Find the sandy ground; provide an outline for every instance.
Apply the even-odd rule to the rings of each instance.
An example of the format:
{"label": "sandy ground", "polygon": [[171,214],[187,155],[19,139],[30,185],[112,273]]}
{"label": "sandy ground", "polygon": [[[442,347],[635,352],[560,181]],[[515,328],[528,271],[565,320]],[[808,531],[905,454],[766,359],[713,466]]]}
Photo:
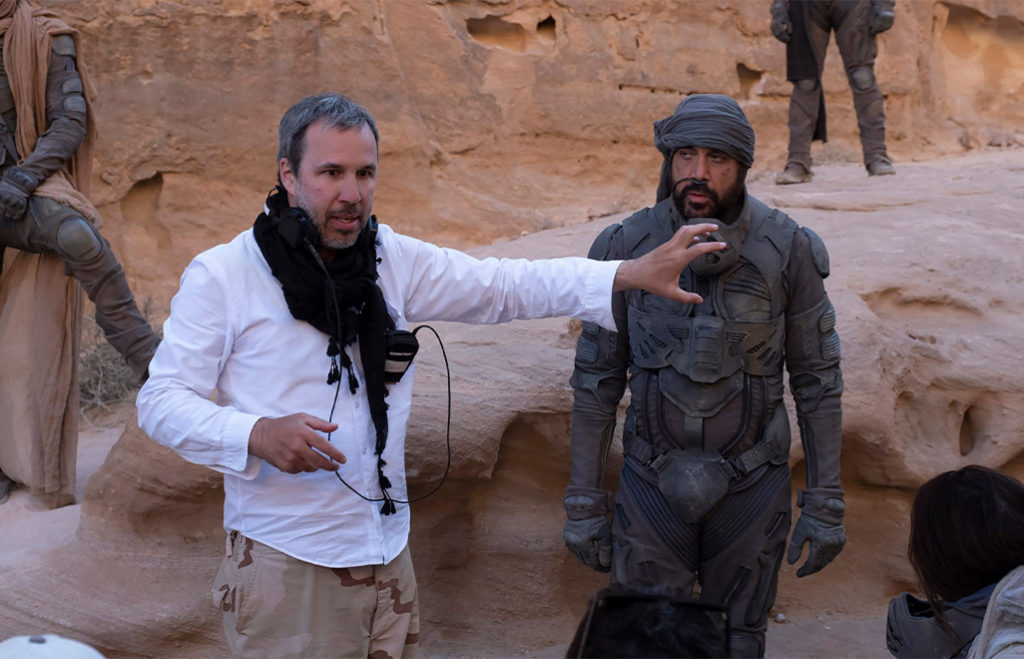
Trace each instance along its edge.
{"label": "sandy ground", "polygon": [[[0,505],[0,538],[18,537],[19,542],[4,547],[0,555],[0,567],[17,563],[31,554],[66,544],[72,540],[78,528],[81,512],[80,503],[48,511],[22,488],[15,488],[6,503]],[[133,403],[123,403],[105,408],[97,408],[80,416],[75,499],[81,503],[89,479],[103,463],[110,449],[121,435],[127,419],[132,416]]]}

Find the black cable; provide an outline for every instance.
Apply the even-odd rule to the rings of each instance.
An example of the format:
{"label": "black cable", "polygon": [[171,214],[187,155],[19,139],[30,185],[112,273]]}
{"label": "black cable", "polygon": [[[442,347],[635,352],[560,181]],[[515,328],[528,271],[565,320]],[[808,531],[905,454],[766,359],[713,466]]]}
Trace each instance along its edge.
{"label": "black cable", "polygon": [[[450,431],[451,409],[451,386],[450,367],[441,338],[435,329],[426,325],[422,325],[412,330],[414,337],[420,329],[427,328],[434,334],[438,341],[446,367],[447,385],[446,449],[447,453],[446,467],[441,480],[431,491],[421,496],[408,500],[393,499],[387,492],[387,487],[381,486],[384,496],[377,498],[367,497],[342,478],[338,471],[333,472],[339,481],[360,498],[371,503],[387,502],[407,504],[423,500],[437,492],[446,481],[451,465]],[[334,283],[324,263],[311,242],[305,240],[305,246],[315,262],[324,274],[327,293],[332,300],[339,343],[342,335],[340,310],[334,290]],[[334,379],[336,386],[328,422],[332,422],[340,392],[341,380],[340,376]],[[332,359],[332,374],[337,371],[337,354]],[[353,366],[348,364],[349,381],[354,381]],[[338,344],[339,355],[344,355],[344,346]],[[378,466],[378,476],[383,478],[383,470]],[[392,504],[389,511],[384,511],[384,515],[395,511]],[[331,441],[331,432],[327,433],[327,442]],[[382,455],[378,454],[378,460],[382,461]],[[333,380],[329,375],[328,384]],[[350,383],[350,388],[355,386]]]}
{"label": "black cable", "polygon": [[[408,504],[420,501],[436,493],[445,483],[450,470],[451,460],[450,433],[451,411],[452,407],[450,367],[441,338],[438,333],[433,327],[426,325],[421,325],[412,330],[413,336],[421,329],[427,328],[434,334],[438,341],[446,368],[447,382],[447,408],[446,431],[446,447],[447,457],[445,470],[439,483],[430,491],[420,496],[407,500],[401,500],[388,497],[371,498],[363,494],[342,478],[338,471],[333,472],[339,481],[360,498],[368,502],[374,503],[383,502],[389,499],[395,503]],[[340,380],[336,385],[336,389],[328,421],[332,422],[340,390]],[[330,441],[332,432],[327,434],[327,440]]]}

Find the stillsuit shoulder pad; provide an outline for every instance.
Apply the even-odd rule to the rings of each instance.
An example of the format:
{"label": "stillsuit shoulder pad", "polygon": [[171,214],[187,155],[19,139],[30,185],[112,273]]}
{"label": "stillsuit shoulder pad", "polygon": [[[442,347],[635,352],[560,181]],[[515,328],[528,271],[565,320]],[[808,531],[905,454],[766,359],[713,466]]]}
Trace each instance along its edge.
{"label": "stillsuit shoulder pad", "polygon": [[823,240],[812,230],[805,227],[801,227],[801,231],[805,234],[808,240],[811,258],[814,266],[819,275],[823,278],[827,278],[830,273],[830,265],[829,256]]}
{"label": "stillsuit shoulder pad", "polygon": [[613,237],[623,226],[619,223],[615,223],[605,228],[597,237],[594,241],[588,253],[588,258],[598,260],[606,260],[609,253]]}

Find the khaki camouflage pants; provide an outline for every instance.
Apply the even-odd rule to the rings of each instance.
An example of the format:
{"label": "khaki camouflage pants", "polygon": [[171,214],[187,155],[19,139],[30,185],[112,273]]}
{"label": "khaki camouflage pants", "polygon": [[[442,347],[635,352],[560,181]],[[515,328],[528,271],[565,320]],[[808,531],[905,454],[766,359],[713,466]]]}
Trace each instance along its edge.
{"label": "khaki camouflage pants", "polygon": [[227,538],[227,554],[222,563],[212,589],[214,604],[223,611],[223,621],[229,647],[235,657],[287,657],[399,659],[417,657],[419,622],[417,587],[408,546],[389,564],[347,568],[328,568],[301,561],[232,531]]}

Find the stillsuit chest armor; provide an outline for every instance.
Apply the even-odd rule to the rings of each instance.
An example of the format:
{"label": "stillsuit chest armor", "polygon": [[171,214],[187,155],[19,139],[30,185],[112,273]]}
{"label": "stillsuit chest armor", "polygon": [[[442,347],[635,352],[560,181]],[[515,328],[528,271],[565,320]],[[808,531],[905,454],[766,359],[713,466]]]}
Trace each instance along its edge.
{"label": "stillsuit chest armor", "polygon": [[[699,305],[686,304],[637,290],[627,294],[631,386],[637,435],[664,449],[680,446],[727,452],[749,448],[757,439],[754,430],[782,396],[782,373],[785,337],[785,293],[781,276],[788,260],[788,247],[796,227],[792,220],[751,199],[736,223],[745,223],[738,252],[732,265],[717,273],[700,272],[699,262],[685,268],[680,280],[681,288],[699,293],[705,300]],[[657,207],[636,222],[623,224],[631,257],[640,256],[671,237],[673,213]]]}

